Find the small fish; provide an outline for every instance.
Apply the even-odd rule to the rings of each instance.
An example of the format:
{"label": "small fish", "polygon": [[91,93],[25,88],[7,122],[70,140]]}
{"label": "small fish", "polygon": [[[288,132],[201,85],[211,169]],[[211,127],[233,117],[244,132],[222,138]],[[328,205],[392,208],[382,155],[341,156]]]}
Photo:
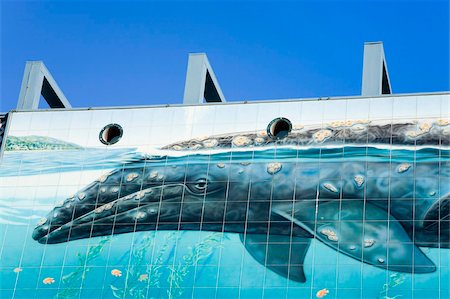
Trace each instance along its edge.
{"label": "small fish", "polygon": [[111,272],[112,275],[116,277],[121,277],[122,275],[122,271],[121,271],[117,269],[113,269]]}
{"label": "small fish", "polygon": [[23,271],[23,269],[19,267],[17,267],[13,269],[14,274],[15,273],[19,273]]}
{"label": "small fish", "polygon": [[327,296],[329,292],[330,291],[325,288],[320,290],[316,293],[316,297],[318,298],[322,298],[326,296],[326,294]]}
{"label": "small fish", "polygon": [[50,277],[46,277],[48,278],[43,279],[43,283],[46,284],[53,284],[55,282],[54,278]]}
{"label": "small fish", "polygon": [[147,281],[149,277],[149,275],[147,274],[141,274],[138,279],[138,281],[143,282],[143,281]]}

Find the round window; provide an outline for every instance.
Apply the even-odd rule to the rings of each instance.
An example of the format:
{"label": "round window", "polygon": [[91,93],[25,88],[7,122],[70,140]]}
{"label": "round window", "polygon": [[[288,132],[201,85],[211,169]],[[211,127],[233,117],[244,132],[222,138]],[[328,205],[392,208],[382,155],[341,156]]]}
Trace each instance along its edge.
{"label": "round window", "polygon": [[99,139],[103,144],[107,145],[111,145],[117,143],[121,138],[123,134],[123,130],[121,126],[117,124],[108,124],[100,131],[99,135]]}
{"label": "round window", "polygon": [[280,139],[284,138],[288,135],[292,128],[292,126],[291,122],[287,119],[282,117],[275,119],[271,121],[267,127],[267,132],[269,136],[276,139]]}

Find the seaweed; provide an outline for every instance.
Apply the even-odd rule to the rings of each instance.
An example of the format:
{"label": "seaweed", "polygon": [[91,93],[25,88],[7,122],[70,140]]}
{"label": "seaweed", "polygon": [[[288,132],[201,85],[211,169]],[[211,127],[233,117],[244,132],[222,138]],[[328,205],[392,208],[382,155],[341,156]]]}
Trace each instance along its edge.
{"label": "seaweed", "polygon": [[150,232],[147,236],[143,237],[140,243],[134,247],[131,253],[131,259],[130,264],[126,272],[125,286],[123,289],[111,284],[110,287],[114,297],[122,299],[127,297],[127,295],[132,298],[141,299],[146,298],[147,287],[160,287],[160,282],[162,274],[161,267],[162,269],[163,259],[177,232],[172,232],[166,235],[155,259],[154,263],[146,265],[145,271],[142,271],[142,265],[147,263],[144,261],[150,260],[149,254],[155,245],[156,232]]}
{"label": "seaweed", "polygon": [[[182,261],[169,265],[168,260],[173,257],[176,241],[181,237],[184,232],[179,232],[175,231],[166,234],[158,249],[156,246],[156,233],[152,232],[143,238],[141,242],[132,249],[131,254],[131,260],[128,268],[126,272],[125,286],[121,288],[116,285],[111,284],[110,286],[113,296],[120,299],[127,298],[143,299],[148,296],[147,292],[149,288],[156,288],[169,287],[166,292],[167,298],[172,299],[182,296],[184,292],[183,283],[187,277],[191,272],[192,267],[202,260],[206,260],[212,255],[214,250],[220,246],[223,233],[213,233],[207,236],[193,246],[188,248],[189,252],[182,257]],[[150,260],[151,248],[154,248],[154,260],[150,263],[146,265],[145,261]],[[145,265],[144,272],[142,265]]]}
{"label": "seaweed", "polygon": [[89,248],[86,254],[77,253],[78,262],[79,266],[76,270],[62,277],[61,280],[63,287],[54,297],[59,299],[64,298],[71,298],[78,297],[81,290],[78,286],[85,278],[90,269],[86,266],[101,254],[105,245],[110,241],[110,237],[106,237],[101,239],[99,243],[95,246],[89,247]]}
{"label": "seaweed", "polygon": [[398,273],[393,273],[389,275],[389,277],[388,282],[384,284],[382,290],[381,290],[378,298],[381,299],[394,299],[402,297],[402,295],[397,295],[393,297],[389,297],[388,293],[390,288],[395,288],[395,287],[404,283],[406,279],[406,275],[404,273],[400,273],[396,272]]}
{"label": "seaweed", "polygon": [[184,291],[182,286],[183,282],[188,275],[193,266],[198,264],[201,260],[205,260],[213,254],[213,250],[220,247],[223,233],[214,233],[209,235],[199,242],[194,245],[193,247],[189,247],[189,253],[183,256],[183,263],[179,262],[178,265],[169,266],[168,268],[170,272],[169,276],[167,277],[167,281],[171,287],[167,291],[168,298],[171,299],[179,297],[183,295]]}

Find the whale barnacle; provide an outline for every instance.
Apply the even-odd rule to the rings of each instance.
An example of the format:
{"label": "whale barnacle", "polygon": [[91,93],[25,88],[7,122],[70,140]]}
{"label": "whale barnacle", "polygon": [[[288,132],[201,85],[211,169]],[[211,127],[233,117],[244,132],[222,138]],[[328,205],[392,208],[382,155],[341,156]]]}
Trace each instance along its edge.
{"label": "whale barnacle", "polygon": [[363,175],[355,175],[354,177],[354,181],[357,186],[357,187],[361,187],[364,183],[365,179]]}
{"label": "whale barnacle", "polygon": [[109,204],[105,204],[103,207],[104,210],[108,210],[112,208],[113,207],[113,203],[107,203]]}
{"label": "whale barnacle", "polygon": [[436,122],[437,125],[440,126],[446,126],[450,124],[450,120],[444,119],[438,119]]}
{"label": "whale barnacle", "polygon": [[328,130],[320,130],[318,131],[312,135],[313,139],[317,142],[322,142],[327,139],[331,137],[332,135],[332,131]]}
{"label": "whale barnacle", "polygon": [[330,183],[325,183],[324,182],[323,187],[326,189],[334,193],[338,193],[338,189],[332,184]]}
{"label": "whale barnacle", "polygon": [[191,146],[190,145],[189,149],[194,150],[196,150],[201,148],[203,147],[199,144],[195,144]]}
{"label": "whale barnacle", "polygon": [[103,206],[105,205],[101,206],[95,209],[94,212],[95,213],[100,213],[104,211],[105,210],[105,206]]}
{"label": "whale barnacle", "polygon": [[146,215],[148,215],[144,212],[140,211],[135,214],[135,218],[138,220],[145,218]]}
{"label": "whale barnacle", "polygon": [[331,229],[325,228],[320,231],[321,234],[325,235],[328,239],[328,240],[333,241],[338,241],[338,239],[337,235],[335,231]]}
{"label": "whale barnacle", "polygon": [[375,240],[373,239],[365,239],[364,242],[364,247],[367,248],[371,247],[375,244]]}
{"label": "whale barnacle", "polygon": [[399,173],[403,173],[410,169],[411,168],[411,164],[407,163],[403,163],[399,165],[397,169],[398,174]]}
{"label": "whale barnacle", "polygon": [[137,192],[135,196],[135,200],[139,200],[143,198],[147,192],[145,191],[141,191]]}
{"label": "whale barnacle", "polygon": [[210,148],[214,147],[218,145],[218,143],[217,139],[208,139],[204,141],[203,142],[203,146],[206,148]]}
{"label": "whale barnacle", "polygon": [[109,176],[109,174],[105,174],[101,176],[98,180],[100,183],[104,183],[107,179]]}
{"label": "whale barnacle", "polygon": [[258,137],[263,138],[268,136],[267,132],[265,131],[260,131],[255,135]]}
{"label": "whale barnacle", "polygon": [[247,137],[245,136],[237,136],[233,138],[232,143],[233,145],[238,147],[247,146],[247,145],[251,144],[251,140]]}
{"label": "whale barnacle", "polygon": [[261,137],[256,137],[254,140],[254,141],[256,145],[263,144],[265,141],[265,139]]}
{"label": "whale barnacle", "polygon": [[133,181],[133,180],[139,176],[139,174],[134,172],[130,173],[126,176],[126,181],[129,182]]}
{"label": "whale barnacle", "polygon": [[295,131],[299,131],[303,129],[304,127],[303,125],[297,124],[295,125],[293,125],[292,130]]}
{"label": "whale barnacle", "polygon": [[278,173],[282,168],[282,164],[278,162],[271,162],[273,163],[268,163],[267,168],[267,172],[272,175]]}
{"label": "whale barnacle", "polygon": [[220,168],[224,168],[225,166],[225,164],[223,163],[217,163],[217,167]]}
{"label": "whale barnacle", "polygon": [[432,124],[428,123],[421,123],[419,126],[419,130],[422,132],[426,133],[430,131],[432,127]]}
{"label": "whale barnacle", "polygon": [[79,192],[77,196],[79,200],[83,200],[86,196],[86,193],[82,192]]}
{"label": "whale barnacle", "polygon": [[37,222],[37,226],[41,226],[47,222],[47,218],[44,217],[42,218]]}
{"label": "whale barnacle", "polygon": [[151,180],[155,180],[158,176],[158,172],[156,171],[152,171],[149,175],[149,179]]}

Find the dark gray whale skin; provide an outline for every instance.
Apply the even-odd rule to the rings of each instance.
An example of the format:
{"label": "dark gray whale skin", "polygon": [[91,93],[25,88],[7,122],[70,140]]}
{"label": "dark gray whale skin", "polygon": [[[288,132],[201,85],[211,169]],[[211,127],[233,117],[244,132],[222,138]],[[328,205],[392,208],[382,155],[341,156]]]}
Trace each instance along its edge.
{"label": "dark gray whale skin", "polygon": [[[274,147],[258,151],[238,145],[239,149],[230,148],[222,161],[211,163],[212,155],[202,152],[174,158],[168,157],[150,158],[125,165],[100,178],[57,206],[35,228],[32,238],[45,245],[98,236],[153,230],[195,230],[239,233],[246,248],[256,260],[273,271],[291,280],[302,282],[307,281],[303,270],[304,258],[313,237],[331,248],[354,259],[380,268],[409,273],[429,273],[437,270],[434,264],[418,247],[432,247],[449,248],[450,242],[449,218],[450,184],[450,156],[442,157],[438,162],[418,159],[413,163],[390,158],[371,160],[377,151],[368,151],[366,158],[345,156],[345,147],[341,158],[328,159],[320,157],[303,160],[298,157],[279,155]],[[362,144],[348,137],[345,146]],[[315,147],[321,147],[326,142],[321,135]],[[414,156],[420,149],[411,148],[405,151]],[[432,126],[433,138],[443,139]],[[439,148],[448,150],[448,145]]]}

